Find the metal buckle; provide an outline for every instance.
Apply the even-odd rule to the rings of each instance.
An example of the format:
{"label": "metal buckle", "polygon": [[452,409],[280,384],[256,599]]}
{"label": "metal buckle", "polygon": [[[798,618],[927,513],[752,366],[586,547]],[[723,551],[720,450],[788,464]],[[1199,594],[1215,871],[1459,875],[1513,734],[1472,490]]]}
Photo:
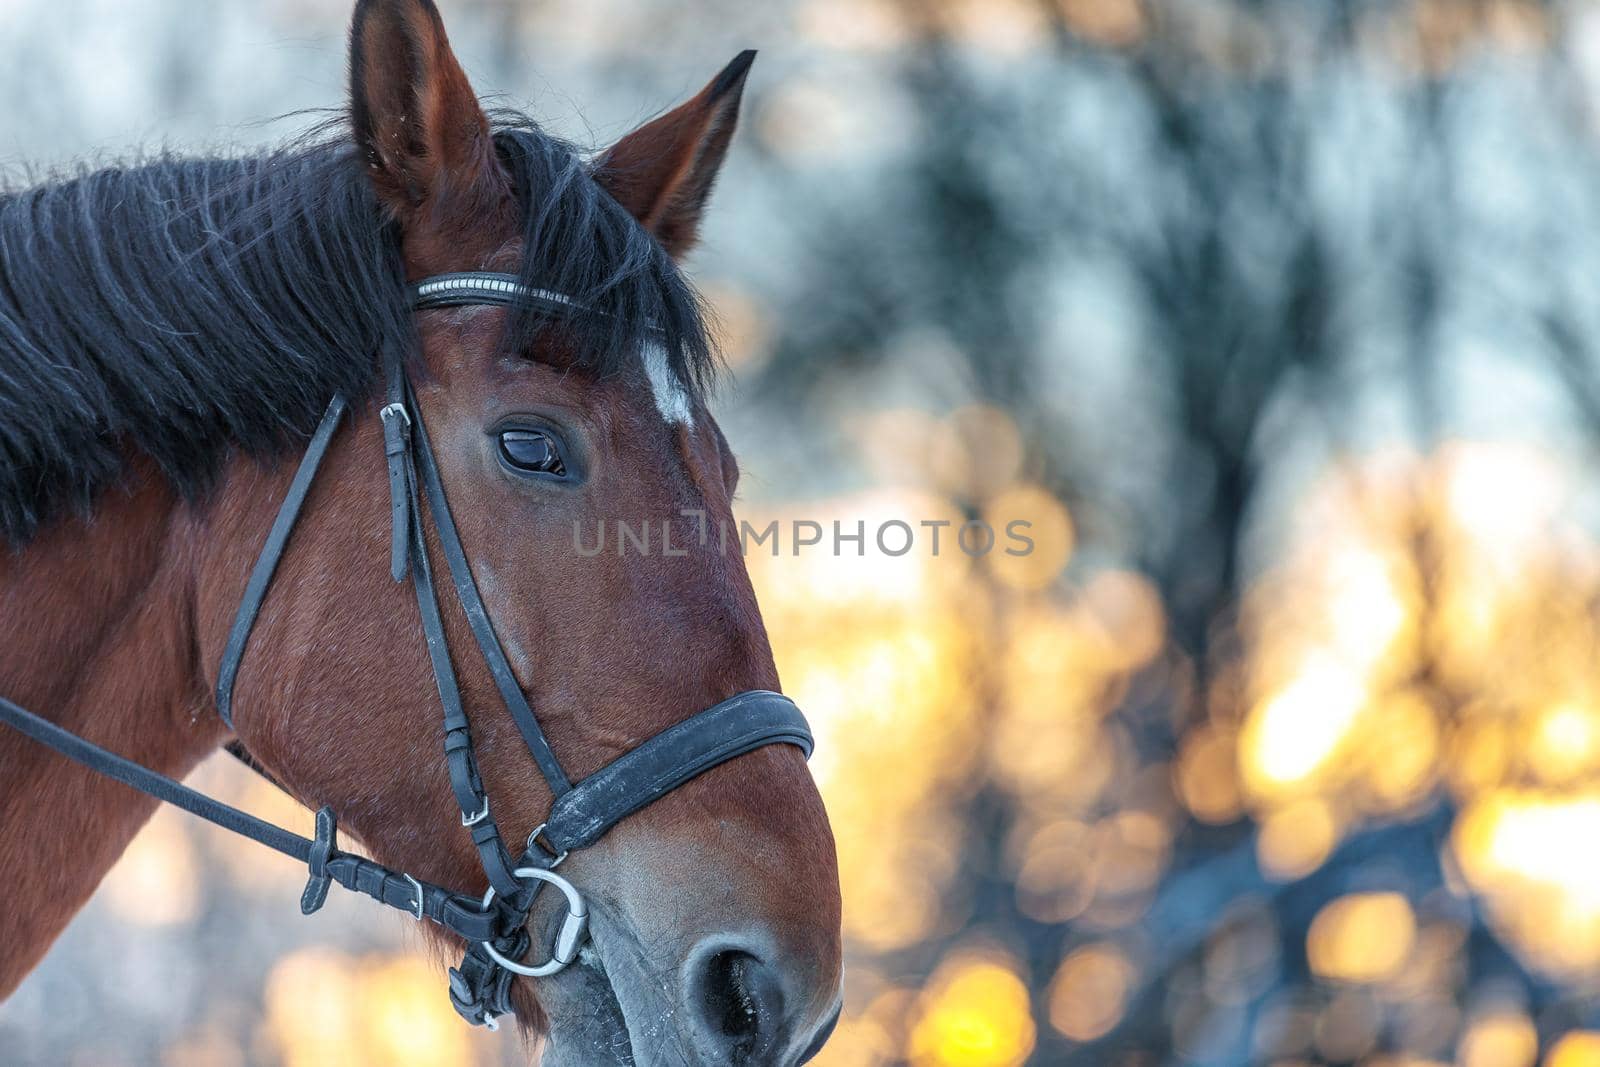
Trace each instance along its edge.
{"label": "metal buckle", "polygon": [[412,913],[416,921],[422,921],[424,917],[424,898],[422,886],[418,880],[409,874],[402,873],[402,877],[412,886],[415,894],[415,907]]}
{"label": "metal buckle", "polygon": [[469,816],[467,813],[463,812],[461,816],[461,825],[464,827],[470,827],[476,825],[488,816],[489,812],[489,799],[485,795],[481,811]]}
{"label": "metal buckle", "polygon": [[532,852],[536,848],[553,858],[548,865],[548,869],[553,869],[561,864],[569,856],[569,851],[563,851],[558,854],[552,849],[538,840],[545,830],[548,824],[542,823],[528,835],[525,844],[525,852]]}
{"label": "metal buckle", "polygon": [[[582,895],[568,880],[546,868],[524,867],[513,871],[513,877],[539,880],[555,886],[566,898],[567,914],[556,937],[551,958],[543,964],[531,966],[507,958],[486,941],[480,943],[490,958],[497,964],[514,973],[529,977],[545,977],[559,972],[575,959],[587,928],[588,913],[586,903]],[[482,899],[482,908],[486,911],[496,895],[491,885]]]}
{"label": "metal buckle", "polygon": [[380,419],[386,422],[394,415],[398,415],[404,421],[407,428],[411,428],[412,422],[408,412],[402,403],[396,402],[387,405],[379,410]]}

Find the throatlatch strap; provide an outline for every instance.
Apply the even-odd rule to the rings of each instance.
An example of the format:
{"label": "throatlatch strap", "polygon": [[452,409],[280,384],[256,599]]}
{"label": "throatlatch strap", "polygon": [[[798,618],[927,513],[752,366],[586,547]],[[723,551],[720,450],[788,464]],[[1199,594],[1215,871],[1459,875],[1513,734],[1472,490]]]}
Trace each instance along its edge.
{"label": "throatlatch strap", "polygon": [[272,579],[335,431],[346,409],[344,397],[335,396],[328,406],[308,446],[279,510],[251,574],[228,638],[219,667],[216,695],[217,709],[224,722],[233,729],[232,710],[233,689],[256,617],[271,585]]}
{"label": "throatlatch strap", "polygon": [[593,843],[615,824],[703,772],[754,749],[777,742],[797,745],[809,758],[814,742],[803,714],[791,700],[775,692],[754,690],[741,693],[659,734],[579,782],[554,804],[541,839],[556,854],[577,850]]}

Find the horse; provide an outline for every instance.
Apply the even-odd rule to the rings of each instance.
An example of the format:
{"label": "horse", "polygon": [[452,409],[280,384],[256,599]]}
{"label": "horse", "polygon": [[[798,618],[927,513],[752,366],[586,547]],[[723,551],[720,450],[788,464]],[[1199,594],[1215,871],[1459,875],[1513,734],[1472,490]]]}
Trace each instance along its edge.
{"label": "horse", "polygon": [[[560,856],[545,838],[571,774],[575,792],[662,738],[680,746],[710,708],[783,698],[759,608],[740,554],[694,532],[730,520],[740,469],[708,406],[719,368],[701,300],[681,271],[732,138],[753,53],[743,53],[692,98],[588,158],[517,113],[482,108],[431,0],[359,0],[350,26],[348,114],[270,152],[209,158],[162,155],[0,192],[0,668],[0,695],[38,715],[33,737],[0,726],[0,868],[8,873],[0,926],[0,999],[35,966],[159,802],[35,742],[47,730],[146,773],[141,788],[179,778],[226,745],[319,815],[305,908],[316,906],[331,877],[417,915],[442,946],[461,949],[464,930],[512,915],[483,942],[510,965],[560,934],[556,974],[531,980],[471,954],[548,1064],[796,1064],[817,1053],[841,1011],[840,883],[831,830],[795,728],[738,750],[719,737],[694,741],[708,751]],[[604,519],[650,521],[672,536],[657,552],[575,552],[573,531]],[[495,911],[496,856],[527,834],[517,908]],[[579,907],[540,884],[581,887],[588,930],[569,929]],[[462,299],[422,300],[419,281],[464,285]],[[516,708],[536,713],[535,733],[565,771],[550,772]],[[367,859],[336,849],[334,827],[358,840]],[[437,598],[432,573],[449,574],[459,595]]]}

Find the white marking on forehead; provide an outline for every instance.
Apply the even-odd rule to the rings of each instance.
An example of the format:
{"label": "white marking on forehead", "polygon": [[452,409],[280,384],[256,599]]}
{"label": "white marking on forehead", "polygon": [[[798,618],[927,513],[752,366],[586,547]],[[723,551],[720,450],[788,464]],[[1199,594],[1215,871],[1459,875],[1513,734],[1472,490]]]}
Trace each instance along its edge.
{"label": "white marking on forehead", "polygon": [[658,410],[669,424],[681,424],[689,428],[693,427],[691,407],[687,391],[669,364],[665,349],[660,344],[650,343],[645,345],[642,358],[652,389]]}

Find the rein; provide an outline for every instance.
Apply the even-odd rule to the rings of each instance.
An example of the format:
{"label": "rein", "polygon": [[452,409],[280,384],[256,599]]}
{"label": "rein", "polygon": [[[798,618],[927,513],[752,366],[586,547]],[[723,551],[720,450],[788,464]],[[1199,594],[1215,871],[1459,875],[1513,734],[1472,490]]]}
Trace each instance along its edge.
{"label": "rein", "polygon": [[[437,923],[468,942],[462,962],[448,972],[451,1003],[466,1021],[496,1029],[498,1017],[511,1012],[510,987],[516,975],[539,977],[556,973],[575,960],[587,933],[588,910],[581,891],[555,870],[570,852],[592,845],[614,825],[705,771],[768,744],[788,743],[811,755],[812,737],[802,713],[786,696],[760,689],[742,692],[661,732],[583,780],[572,783],[559,763],[513,671],[478,591],[450,509],[431,443],[404,367],[397,359],[387,366],[386,405],[380,410],[391,502],[391,578],[411,580],[443,713],[444,751],[462,826],[470,833],[489,884],[483,897],[455,892],[336,848],[336,819],[331,807],[317,811],[315,837],[306,838],[244,812],[98,746],[0,697],[0,721],[90,769],[306,863],[311,874],[300,901],[304,915],[320,909],[333,882],[404,912]],[[424,532],[431,520],[453,589],[496,688],[555,798],[545,822],[532,831],[516,857],[505,844],[479,773],[469,723],[448,645]],[[346,413],[345,400],[335,396],[314,432],[254,566],[219,664],[216,701],[220,718],[233,729],[234,687],[255,621],[327,450]],[[412,287],[414,309],[524,303],[572,307],[570,297],[524,286],[511,274],[471,272],[430,277]],[[531,946],[526,924],[538,894],[547,883],[561,892],[566,910],[547,961],[522,963]]]}

